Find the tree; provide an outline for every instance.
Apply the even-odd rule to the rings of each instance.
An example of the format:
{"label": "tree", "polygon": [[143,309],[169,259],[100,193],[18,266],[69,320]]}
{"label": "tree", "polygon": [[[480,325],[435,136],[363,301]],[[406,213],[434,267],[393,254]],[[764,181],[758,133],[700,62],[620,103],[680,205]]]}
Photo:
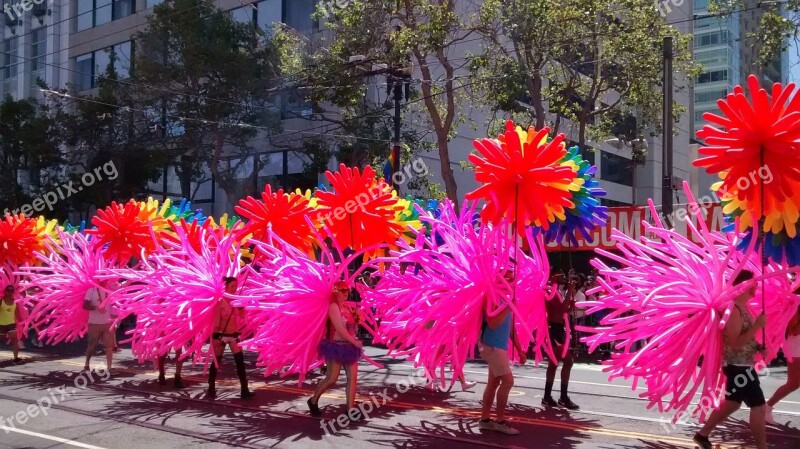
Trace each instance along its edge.
{"label": "tree", "polygon": [[[428,128],[433,132],[432,143],[438,152],[447,198],[458,204],[457,188],[450,161],[449,144],[456,127],[463,118],[459,105],[468,82],[464,82],[456,74],[464,64],[464,58],[453,59],[453,49],[470,35],[468,26],[460,18],[470,16],[457,8],[455,0],[376,0],[372,1],[354,1],[334,11],[326,11],[327,26],[332,32],[332,39],[313,55],[304,81],[312,86],[311,98],[332,103],[342,112],[343,122],[364,123],[357,120],[370,112],[356,106],[363,101],[366,80],[370,77],[385,76],[400,78],[407,75],[409,61],[417,71],[420,92],[415,94],[405,109],[422,112],[423,122],[405,129],[413,135],[424,136]],[[349,58],[355,55],[365,55],[364,64],[349,64]],[[386,141],[381,151],[388,156],[389,149]],[[383,63],[388,68],[372,68]]]}
{"label": "tree", "polygon": [[152,90],[138,99],[139,104],[153,111],[153,126],[164,130],[163,142],[168,161],[173,164],[180,179],[183,196],[191,199],[191,182],[202,179],[204,166],[208,166],[215,179],[232,200],[242,194],[241,187],[254,184],[240,182],[242,170],[249,170],[247,176],[252,180],[258,173],[252,158],[259,152],[251,145],[259,130],[264,130],[269,87],[281,78],[280,41],[261,39],[263,33],[252,23],[238,23],[208,0],[168,0],[154,8],[146,29],[135,36],[138,51],[134,83],[151,86]]}
{"label": "tree", "polygon": [[[538,130],[548,125],[555,134],[567,119],[578,125],[577,140],[582,149],[590,134],[597,137],[610,134],[613,126],[618,126],[621,119],[632,114],[639,120],[634,125],[639,129],[625,132],[635,134],[646,126],[660,123],[662,104],[662,41],[665,36],[673,36],[675,43],[675,67],[678,72],[691,77],[696,72],[688,45],[690,37],[667,25],[650,0],[564,0],[557,2],[545,0],[487,0],[482,6],[478,30],[487,42],[484,53],[472,61],[472,71],[481,83],[484,102],[499,111],[528,114]],[[686,108],[677,102],[674,107],[676,119]]]}
{"label": "tree", "polygon": [[[11,210],[18,208],[40,192],[37,186],[41,181],[41,174],[51,168],[57,167],[61,160],[60,148],[61,140],[56,122],[50,117],[48,107],[32,99],[15,100],[8,94],[0,104],[0,197],[1,211],[7,207]],[[31,182],[20,185],[19,178],[21,171],[27,171]]]}

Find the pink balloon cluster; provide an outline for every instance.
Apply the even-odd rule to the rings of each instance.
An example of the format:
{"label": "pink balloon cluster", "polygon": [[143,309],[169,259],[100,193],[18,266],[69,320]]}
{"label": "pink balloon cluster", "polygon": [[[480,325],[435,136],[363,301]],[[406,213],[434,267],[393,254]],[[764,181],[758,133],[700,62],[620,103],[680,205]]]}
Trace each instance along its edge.
{"label": "pink balloon cluster", "polygon": [[235,298],[233,304],[248,311],[248,328],[253,330],[253,337],[243,342],[243,347],[258,353],[258,365],[266,367],[265,374],[269,375],[286,367],[281,376],[299,374],[299,385],[304,381],[306,373],[323,363],[318,353],[318,346],[324,337],[335,282],[349,279],[348,267],[358,255],[376,248],[370,247],[348,256],[333,242],[335,252],[328,248],[320,234],[315,233],[321,249],[319,261],[300,250],[280,240],[272,230],[268,228],[266,241],[251,240],[260,256],[254,264],[247,267],[247,278],[243,293]]}
{"label": "pink balloon cluster", "polygon": [[49,344],[74,341],[84,336],[88,329],[89,312],[82,307],[89,288],[96,287],[108,291],[103,280],[108,275],[113,263],[104,257],[102,248],[93,248],[88,236],[78,233],[69,234],[58,228],[59,244],[48,236],[45,241],[45,251],[35,253],[40,265],[20,267],[16,274],[28,277],[22,284],[30,294],[20,303],[31,310],[29,317],[23,325],[24,328],[33,327],[37,332],[39,339]]}
{"label": "pink balloon cluster", "polygon": [[214,309],[221,298],[226,295],[223,278],[237,275],[240,270],[240,251],[238,238],[234,234],[222,235],[210,229],[201,229],[200,241],[205,244],[199,245],[192,244],[198,236],[189,235],[187,226],[175,226],[176,238],[164,241],[151,256],[143,260],[139,270],[115,270],[116,275],[125,279],[124,285],[106,299],[117,303],[120,313],[119,321],[131,314],[136,315],[136,327],[130,331],[133,354],[141,361],[153,360],[176,348],[184,348],[183,359],[193,355],[204,360],[206,353],[203,348],[210,340],[213,329]]}
{"label": "pink balloon cluster", "polygon": [[[367,320],[379,341],[387,345],[390,356],[413,359],[416,366],[424,367],[431,377],[438,377],[443,387],[446,382],[445,368],[449,362],[453,372],[450,383],[454,383],[462,371],[466,359],[474,356],[474,348],[479,339],[483,317],[496,315],[502,305],[509,304],[516,313],[516,329],[523,345],[529,344],[533,331],[546,333],[546,317],[543,292],[549,269],[540,238],[532,244],[535,249],[532,257],[519,252],[517,256],[516,300],[513,295],[515,287],[503,278],[505,271],[514,269],[515,243],[509,234],[509,226],[476,226],[473,222],[475,203],[466,203],[458,214],[450,202],[444,202],[439,219],[420,209],[420,218],[430,229],[430,236],[419,230],[413,243],[398,242],[399,249],[391,252],[389,257],[378,258],[370,263],[376,265],[389,264],[374,288],[361,287],[362,296],[370,312]],[[542,339],[537,337],[539,358]]]}
{"label": "pink balloon cluster", "polygon": [[[677,410],[676,418],[686,411],[698,392],[717,407],[724,378],[721,371],[723,330],[733,305],[733,299],[754,284],[755,280],[732,287],[732,279],[743,269],[753,271],[757,278],[761,276],[761,264],[752,244],[744,254],[736,249],[735,235],[710,231],[702,217],[696,226],[692,220],[687,220],[688,230],[701,242],[695,243],[657,221],[655,225],[644,224],[649,237],[637,241],[616,230],[613,234],[618,254],[602,250],[595,251],[618,264],[620,268],[612,268],[598,258],[591,262],[599,271],[599,287],[587,294],[600,293],[600,300],[581,303],[592,314],[606,309],[609,313],[597,328],[579,327],[581,331],[593,334],[583,339],[593,351],[600,344],[613,343],[616,351],[605,364],[611,380],[617,377],[633,378],[633,389],[641,379],[645,381],[647,391],[640,395],[650,401],[648,408],[655,406],[661,411]],[[765,277],[765,294],[770,295],[786,290],[786,271],[772,265]],[[702,209],[698,208],[685,184],[686,192],[690,199],[690,211],[695,218]],[[694,415],[702,420],[708,410],[696,409]],[[649,201],[653,216],[657,216],[654,205]],[[634,349],[637,342],[642,345],[641,349]]]}
{"label": "pink balloon cluster", "polygon": [[[798,312],[800,305],[800,295],[794,293],[800,286],[800,281],[792,282],[785,268],[773,262],[769,262],[764,268],[763,283],[763,292],[761,282],[756,291],[756,295],[749,304],[751,310],[755,317],[765,312],[767,321],[766,332],[766,351],[764,358],[768,362],[774,360],[777,356],[786,339],[786,330],[790,321]],[[752,271],[760,270],[761,263],[755,254],[750,266],[756,266]],[[756,336],[759,342],[763,343],[763,332],[758,332]]]}

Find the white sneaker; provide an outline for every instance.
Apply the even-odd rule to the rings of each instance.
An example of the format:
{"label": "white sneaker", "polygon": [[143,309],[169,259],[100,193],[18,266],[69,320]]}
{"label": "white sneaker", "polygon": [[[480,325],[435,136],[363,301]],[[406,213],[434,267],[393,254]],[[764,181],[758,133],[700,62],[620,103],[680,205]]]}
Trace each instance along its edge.
{"label": "white sneaker", "polygon": [[483,420],[479,421],[479,428],[483,430],[496,430],[494,421],[493,420],[485,421],[481,421]]}
{"label": "white sneaker", "polygon": [[494,430],[508,435],[515,435],[520,434],[518,430],[511,427],[505,421],[501,423],[496,421],[492,424],[494,425]]}
{"label": "white sneaker", "polygon": [[766,423],[774,425],[778,423],[774,420],[773,412],[773,407],[768,405],[766,407],[766,414],[765,419]]}
{"label": "white sneaker", "polygon": [[471,381],[461,382],[461,387],[462,391],[468,391],[475,387],[477,383]]}

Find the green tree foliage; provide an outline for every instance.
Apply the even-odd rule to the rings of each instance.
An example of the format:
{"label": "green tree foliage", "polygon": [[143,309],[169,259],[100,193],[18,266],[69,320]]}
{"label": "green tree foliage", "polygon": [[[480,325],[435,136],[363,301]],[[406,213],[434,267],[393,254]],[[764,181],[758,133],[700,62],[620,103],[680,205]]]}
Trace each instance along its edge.
{"label": "green tree foliage", "polygon": [[203,167],[209,167],[218,183],[232,199],[253,192],[241,190],[243,186],[252,186],[253,182],[242,182],[242,171],[251,181],[257,174],[253,161],[254,155],[264,152],[257,146],[259,131],[272,131],[266,124],[269,89],[282,78],[281,56],[289,54],[283,46],[287,43],[279,39],[264,39],[264,33],[253,24],[238,23],[208,0],[168,0],[154,8],[146,29],[136,35],[137,52],[134,82],[153,87],[136,100],[144,107],[154,111],[152,125],[164,129],[162,142],[166,159],[172,163],[181,180],[183,196],[192,197],[191,182],[202,180]]}
{"label": "green tree foliage", "polygon": [[[581,147],[589,137],[611,134],[611,129],[621,118],[633,113],[638,119],[638,128],[660,122],[662,105],[662,41],[665,36],[672,36],[674,40],[676,71],[691,76],[695,74],[688,45],[690,37],[667,25],[650,0],[563,0],[556,2],[545,0],[487,0],[482,6],[478,28],[486,43],[484,52],[472,61],[472,71],[480,82],[484,102],[495,110],[527,115],[538,130],[547,125],[556,133],[564,124],[562,119],[568,119],[578,125],[578,140]],[[675,103],[676,117],[686,108]]]}

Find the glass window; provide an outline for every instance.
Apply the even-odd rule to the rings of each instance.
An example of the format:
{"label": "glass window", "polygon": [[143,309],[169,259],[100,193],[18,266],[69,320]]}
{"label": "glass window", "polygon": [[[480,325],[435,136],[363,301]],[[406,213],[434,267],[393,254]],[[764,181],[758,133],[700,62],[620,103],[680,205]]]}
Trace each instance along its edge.
{"label": "glass window", "polygon": [[247,6],[245,7],[241,7],[230,11],[231,16],[234,21],[242,23],[253,23],[255,11],[251,7]]}
{"label": "glass window", "polygon": [[77,7],[77,31],[80,31],[88,29],[94,26],[93,20],[93,16],[94,0],[78,0]]}
{"label": "glass window", "polygon": [[130,71],[132,63],[131,53],[132,45],[132,41],[128,41],[114,46],[113,49],[115,59],[114,64],[115,71],[119,79],[130,78]]}
{"label": "glass window", "polygon": [[148,9],[153,7],[159,4],[163,3],[163,0],[147,0],[146,3],[146,8]]}
{"label": "glass window", "polygon": [[83,55],[76,57],[75,70],[75,83],[80,91],[91,89],[93,86],[93,53]]}
{"label": "glass window", "polygon": [[307,153],[302,152],[294,151],[289,151],[286,153],[287,161],[287,174],[304,173],[306,167],[312,164],[312,162]]}
{"label": "glass window", "polygon": [[98,26],[112,21],[112,0],[96,0],[95,15],[95,21],[94,26]]}
{"label": "glass window", "polygon": [[257,4],[257,23],[260,28],[268,32],[272,30],[275,22],[282,22],[282,0],[266,0]]}
{"label": "glass window", "polygon": [[285,7],[283,21],[290,27],[303,34],[307,34],[312,31],[316,25],[311,16],[315,11],[316,0],[293,0],[284,2]]}
{"label": "glass window", "polygon": [[699,84],[715,82],[724,81],[728,79],[728,70],[718,70],[704,73],[698,76],[696,82]]}
{"label": "glass window", "polygon": [[45,66],[46,44],[46,27],[41,27],[33,30],[31,39],[32,41],[31,47],[32,71],[42,70]]}
{"label": "glass window", "polygon": [[633,173],[631,160],[612,153],[601,151],[601,156],[602,160],[601,165],[601,179],[623,185],[628,186],[632,186]]}
{"label": "glass window", "polygon": [[110,62],[110,48],[99,50],[94,52],[94,70],[95,78],[106,77],[108,69]]}
{"label": "glass window", "polygon": [[114,0],[113,5],[113,20],[116,20],[125,17],[129,16],[135,12],[135,5],[134,0]]}
{"label": "glass window", "polygon": [[18,38],[10,38],[5,41],[3,47],[2,59],[0,59],[0,67],[2,67],[2,79],[8,79],[16,77],[18,69]]}

